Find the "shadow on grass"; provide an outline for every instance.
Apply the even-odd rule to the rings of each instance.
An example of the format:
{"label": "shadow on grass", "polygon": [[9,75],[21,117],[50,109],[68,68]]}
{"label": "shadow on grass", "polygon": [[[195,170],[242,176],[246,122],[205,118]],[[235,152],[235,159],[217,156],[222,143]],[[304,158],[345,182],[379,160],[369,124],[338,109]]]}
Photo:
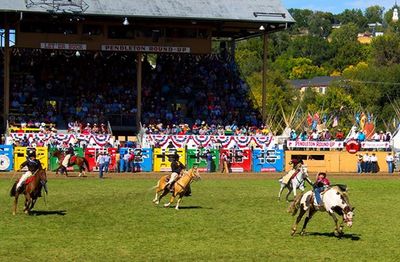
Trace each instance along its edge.
{"label": "shadow on grass", "polygon": [[346,234],[346,233],[339,237],[336,237],[333,232],[329,233],[311,232],[307,233],[306,234],[306,235],[315,236],[331,237],[341,239],[349,239],[355,241],[361,240],[360,235],[354,234]]}
{"label": "shadow on grass", "polygon": [[54,215],[65,216],[67,212],[65,211],[67,210],[63,210],[47,211],[38,210],[36,211],[32,211],[31,210],[30,215],[35,216],[41,216]]}

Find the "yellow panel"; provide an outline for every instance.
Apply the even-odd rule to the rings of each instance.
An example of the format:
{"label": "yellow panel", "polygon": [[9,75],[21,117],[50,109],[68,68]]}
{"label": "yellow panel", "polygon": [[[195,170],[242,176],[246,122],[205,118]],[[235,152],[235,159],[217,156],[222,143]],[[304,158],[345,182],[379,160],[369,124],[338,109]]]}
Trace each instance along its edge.
{"label": "yellow panel", "polygon": [[[338,173],[342,172],[346,173],[351,172],[357,172],[357,154],[363,154],[368,153],[370,156],[373,152],[377,156],[379,168],[380,172],[388,172],[387,166],[385,158],[388,152],[376,151],[371,152],[363,151],[359,152],[356,154],[351,154],[344,150],[345,151],[285,151],[285,170],[288,171],[292,168],[289,163],[294,156],[301,156],[304,162],[307,166],[309,172],[315,173],[324,171],[325,172],[329,172]],[[323,160],[318,160],[314,158],[323,158]]]}
{"label": "yellow panel", "polygon": [[20,165],[25,161],[26,161],[26,154],[27,148],[25,147],[15,147],[14,150],[14,170],[16,170],[16,171],[20,169]]}
{"label": "yellow panel", "polygon": [[[14,150],[14,170],[19,170],[22,163],[26,161],[26,153],[28,148],[26,147],[15,147]],[[32,148],[36,150],[36,157],[41,163],[43,168],[48,168],[48,162],[49,164],[48,157],[48,148],[46,147],[35,147],[37,148]]]}
{"label": "yellow panel", "polygon": [[186,165],[186,153],[184,148],[172,149],[167,148],[165,149],[156,148],[154,151],[153,155],[154,171],[171,171],[171,167],[170,169],[171,163],[169,157],[172,156],[177,152],[180,158],[179,157],[180,162]]}

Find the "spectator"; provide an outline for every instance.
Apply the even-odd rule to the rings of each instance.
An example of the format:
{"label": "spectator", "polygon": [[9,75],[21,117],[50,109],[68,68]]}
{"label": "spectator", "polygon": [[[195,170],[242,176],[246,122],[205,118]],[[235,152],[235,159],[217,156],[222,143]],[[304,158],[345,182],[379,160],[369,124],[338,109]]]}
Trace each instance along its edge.
{"label": "spectator", "polygon": [[394,158],[392,154],[391,153],[390,151],[386,157],[386,161],[388,166],[388,173],[393,173],[394,168],[392,167],[394,167],[393,162],[394,164]]}
{"label": "spectator", "polygon": [[97,165],[99,169],[99,178],[102,179],[103,179],[103,174],[105,166],[105,161],[104,152],[100,151],[98,156],[96,160]]}

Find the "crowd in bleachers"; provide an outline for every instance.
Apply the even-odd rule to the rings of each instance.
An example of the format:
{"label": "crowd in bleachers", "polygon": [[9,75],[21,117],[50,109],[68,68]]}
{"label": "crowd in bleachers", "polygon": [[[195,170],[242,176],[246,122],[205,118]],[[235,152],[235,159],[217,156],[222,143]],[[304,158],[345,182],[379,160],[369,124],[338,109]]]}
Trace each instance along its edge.
{"label": "crowd in bleachers", "polygon": [[290,133],[289,139],[292,141],[298,140],[303,141],[329,141],[333,140],[340,141],[344,141],[346,138],[356,140],[360,142],[368,141],[383,142],[387,142],[391,140],[392,136],[391,132],[387,131],[388,132],[379,131],[367,136],[366,132],[362,130],[355,131],[350,133],[347,138],[341,129],[336,129],[336,133],[332,134],[328,129],[324,129],[319,131],[315,130],[305,131],[298,133],[293,129]]}
{"label": "crowd in bleachers", "polygon": [[170,135],[226,135],[249,136],[268,135],[272,135],[271,130],[267,126],[261,125],[261,127],[245,125],[239,126],[234,120],[233,124],[221,125],[212,124],[210,125],[205,122],[197,120],[193,125],[186,124],[180,124],[164,125],[163,123],[144,125],[143,128],[145,134]]}
{"label": "crowd in bleachers", "polygon": [[[121,115],[127,115],[133,124],[136,111],[136,56],[132,53],[82,52],[77,57],[73,52],[63,51],[15,49],[11,60],[10,123],[16,125],[23,123],[37,123],[55,124],[61,121],[65,124],[79,122],[99,125],[121,119]],[[211,126],[225,126],[235,122],[241,126],[261,126],[260,115],[247,97],[248,88],[241,79],[233,59],[228,56],[212,55],[194,55],[160,54],[153,67],[145,56],[143,63],[142,98],[142,120],[145,125],[155,125],[162,123],[172,128],[174,123],[187,123],[191,125],[205,121]],[[116,125],[127,125],[120,122]]]}

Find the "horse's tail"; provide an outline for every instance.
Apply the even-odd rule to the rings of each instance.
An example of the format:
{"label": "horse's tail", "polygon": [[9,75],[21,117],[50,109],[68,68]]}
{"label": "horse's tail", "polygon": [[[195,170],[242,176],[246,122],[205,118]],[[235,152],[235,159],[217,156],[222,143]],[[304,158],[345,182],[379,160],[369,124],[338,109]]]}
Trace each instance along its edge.
{"label": "horse's tail", "polygon": [[297,213],[300,207],[300,202],[303,195],[303,193],[299,193],[298,196],[297,194],[293,201],[288,208],[287,212],[290,213],[291,213],[292,216],[295,216]]}
{"label": "horse's tail", "polygon": [[10,191],[10,195],[11,197],[15,197],[16,193],[16,190],[17,182],[15,182],[12,187]]}
{"label": "horse's tail", "polygon": [[153,190],[159,187],[160,186],[160,182],[161,180],[162,179],[158,180],[157,184],[150,189],[151,190]]}

